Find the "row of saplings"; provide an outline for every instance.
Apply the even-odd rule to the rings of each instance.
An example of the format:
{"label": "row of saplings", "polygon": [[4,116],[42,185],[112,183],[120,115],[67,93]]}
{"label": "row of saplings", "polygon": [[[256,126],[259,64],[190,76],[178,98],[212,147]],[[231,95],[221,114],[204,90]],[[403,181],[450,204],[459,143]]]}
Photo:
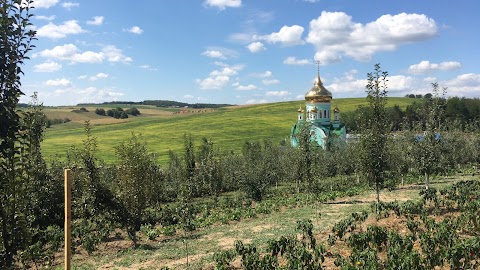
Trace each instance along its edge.
{"label": "row of saplings", "polygon": [[402,269],[406,270],[447,268],[452,269],[479,269],[480,265],[480,181],[462,181],[439,191],[433,188],[421,191],[419,200],[413,201],[372,204],[373,220],[372,224],[386,224],[388,219],[396,225],[396,229],[378,225],[364,225],[369,217],[368,212],[355,213],[334,225],[325,245],[318,243],[313,232],[313,226],[310,220],[297,221],[298,235],[283,236],[276,240],[269,241],[263,249],[251,244],[247,245],[238,240],[235,244],[235,248],[214,254],[215,269],[233,269],[231,265],[236,258],[241,257],[241,268],[249,269],[327,269],[335,266],[342,269]]}

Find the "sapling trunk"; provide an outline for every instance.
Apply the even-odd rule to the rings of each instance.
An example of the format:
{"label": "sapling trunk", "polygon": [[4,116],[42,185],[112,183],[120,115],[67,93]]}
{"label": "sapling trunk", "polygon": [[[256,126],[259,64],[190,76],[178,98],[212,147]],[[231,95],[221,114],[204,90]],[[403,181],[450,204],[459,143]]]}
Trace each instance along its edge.
{"label": "sapling trunk", "polygon": [[426,171],[425,174],[425,187],[428,191],[429,188],[430,182],[430,176]]}
{"label": "sapling trunk", "polygon": [[187,269],[189,269],[189,255],[188,248],[187,235],[187,231],[185,231],[185,241],[184,239],[186,253],[186,257]]}

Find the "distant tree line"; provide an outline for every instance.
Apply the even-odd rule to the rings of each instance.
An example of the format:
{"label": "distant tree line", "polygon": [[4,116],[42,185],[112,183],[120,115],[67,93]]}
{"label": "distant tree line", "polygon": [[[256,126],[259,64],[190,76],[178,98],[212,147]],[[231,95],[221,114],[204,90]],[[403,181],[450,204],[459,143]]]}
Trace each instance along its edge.
{"label": "distant tree line", "polygon": [[408,98],[415,98],[419,99],[424,98],[429,99],[433,97],[434,96],[430,93],[428,93],[424,95],[420,94],[406,94],[405,97]]}
{"label": "distant tree line", "polygon": [[[397,105],[386,108],[386,113],[389,120],[390,131],[398,131],[412,128],[419,125],[425,127],[427,113],[424,111],[428,110],[433,102],[438,101],[444,112],[439,120],[441,124],[444,128],[466,130],[476,130],[480,129],[480,99],[477,98],[453,97],[448,99],[440,98],[438,100],[434,98],[424,98],[420,101],[416,101],[403,110]],[[349,132],[357,132],[359,129],[359,120],[362,115],[366,113],[369,109],[363,106],[359,106],[355,111],[341,113],[342,121],[346,126]]]}
{"label": "distant tree line", "polygon": [[113,117],[117,119],[124,119],[128,118],[128,115],[137,116],[141,114],[139,110],[135,107],[124,110],[120,107],[116,107],[116,108],[106,110],[102,108],[97,108],[95,111],[96,114],[104,116],[108,116]]}
{"label": "distant tree line", "polygon": [[[220,104],[198,103],[193,104],[181,102],[165,100],[146,100],[141,102],[125,101],[116,101],[99,103],[102,104],[109,105],[113,104],[124,105],[150,105],[158,107],[187,107],[199,109],[204,108],[219,108],[223,107],[232,106],[231,104]],[[98,103],[83,103],[76,105],[78,106],[99,105]]]}

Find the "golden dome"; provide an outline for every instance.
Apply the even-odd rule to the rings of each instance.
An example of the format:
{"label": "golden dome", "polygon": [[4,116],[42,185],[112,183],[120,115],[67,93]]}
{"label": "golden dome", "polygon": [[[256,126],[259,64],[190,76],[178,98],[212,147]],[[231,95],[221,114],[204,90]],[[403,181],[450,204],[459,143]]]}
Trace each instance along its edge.
{"label": "golden dome", "polygon": [[300,108],[296,111],[299,113],[302,113],[303,111],[301,107],[298,107]]}
{"label": "golden dome", "polygon": [[317,108],[315,106],[311,111],[311,112],[316,113],[318,112]]}
{"label": "golden dome", "polygon": [[312,103],[315,102],[330,102],[332,98],[332,95],[330,91],[329,91],[324,87],[319,75],[319,73],[313,87],[305,94],[305,100]]}
{"label": "golden dome", "polygon": [[336,106],[334,109],[334,113],[339,113],[340,111],[338,107]]}

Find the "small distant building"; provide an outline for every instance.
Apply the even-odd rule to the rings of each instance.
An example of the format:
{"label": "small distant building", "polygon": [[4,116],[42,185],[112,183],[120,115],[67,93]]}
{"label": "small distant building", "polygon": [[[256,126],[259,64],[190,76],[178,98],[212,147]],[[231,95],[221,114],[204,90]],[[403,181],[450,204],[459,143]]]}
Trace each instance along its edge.
{"label": "small distant building", "polygon": [[292,126],[290,136],[292,147],[299,147],[298,136],[304,128],[308,127],[312,142],[314,140],[319,147],[326,148],[328,143],[338,140],[345,142],[346,140],[346,128],[340,121],[340,111],[338,107],[333,108],[333,122],[332,120],[331,109],[332,93],[324,87],[318,71],[316,80],[313,87],[305,94],[305,110],[301,106],[297,111],[297,122]]}

